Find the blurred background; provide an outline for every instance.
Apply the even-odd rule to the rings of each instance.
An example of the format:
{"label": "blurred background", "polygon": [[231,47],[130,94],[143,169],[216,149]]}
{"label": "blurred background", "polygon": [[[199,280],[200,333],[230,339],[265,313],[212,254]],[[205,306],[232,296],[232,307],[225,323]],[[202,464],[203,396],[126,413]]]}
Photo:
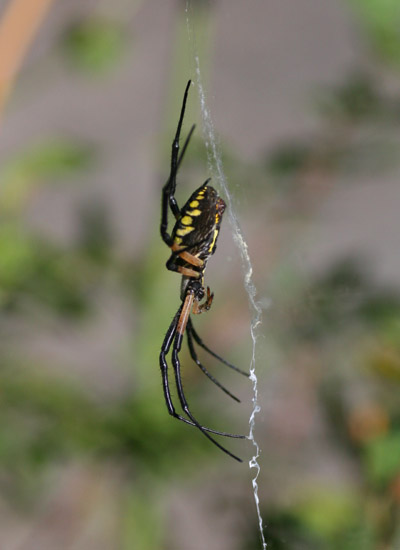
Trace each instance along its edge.
{"label": "blurred background", "polygon": [[[254,450],[248,441],[221,441],[246,461],[241,466],[214,447],[198,432],[170,418],[165,407],[158,363],[159,349],[168,326],[179,305],[179,276],[164,269],[169,251],[159,237],[160,191],[169,173],[170,150],[186,81],[195,76],[194,55],[199,54],[203,81],[237,215],[248,243],[264,317],[256,352],[261,412],[256,419],[256,437],[261,447],[259,493],[268,549],[385,550],[400,549],[400,274],[399,236],[400,4],[393,0],[199,1],[157,0],[0,0],[0,398],[0,548],[8,550],[204,550],[255,550],[261,547],[247,461]],[[217,252],[207,268],[206,282],[216,294],[212,310],[194,321],[205,343],[239,367],[247,370],[251,357],[250,316],[240,262],[227,218],[223,225]],[[186,397],[199,420],[217,429],[247,434],[252,394],[251,382],[198,351],[204,365],[242,400],[239,405],[219,390],[196,367],[185,348],[181,354]],[[196,87],[191,89],[184,133],[194,121],[199,125],[179,174],[177,197],[180,204],[209,176]],[[14,32],[7,32],[14,8]]]}

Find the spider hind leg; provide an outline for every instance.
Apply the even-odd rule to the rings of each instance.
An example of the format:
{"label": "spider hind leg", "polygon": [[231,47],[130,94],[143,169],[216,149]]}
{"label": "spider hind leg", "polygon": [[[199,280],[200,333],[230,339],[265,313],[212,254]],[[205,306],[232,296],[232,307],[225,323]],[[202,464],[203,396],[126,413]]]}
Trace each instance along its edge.
{"label": "spider hind leg", "polygon": [[198,345],[219,361],[227,366],[232,369],[249,378],[249,373],[241,369],[230,363],[210,349],[202,340],[194,328],[191,320],[189,317],[187,325],[187,329],[191,334]]}
{"label": "spider hind leg", "polygon": [[[183,337],[183,333],[178,330],[175,337],[172,352],[172,363],[175,375],[176,387],[177,387],[179,399],[183,410],[188,417],[193,423],[203,434],[208,439],[221,450],[236,460],[242,463],[242,460],[223,446],[207,433],[209,430],[204,428],[196,419],[191,412],[184,394],[181,376],[179,354]],[[245,436],[235,436],[241,438],[245,438]],[[220,435],[228,435],[221,432]]]}
{"label": "spider hind leg", "polygon": [[238,402],[241,400],[233,394],[214,377],[204,366],[200,361],[195,350],[192,337],[191,332],[187,329],[186,333],[188,342],[189,351],[192,359],[202,371],[212,382],[233,399]]}
{"label": "spider hind leg", "polygon": [[[193,295],[189,294],[178,310],[168,330],[163,343],[160,355],[160,364],[162,375],[164,394],[169,414],[175,418],[187,424],[197,427],[210,441],[224,452],[236,460],[242,463],[242,460],[220,444],[208,434],[210,433],[227,437],[245,439],[246,436],[214,430],[201,425],[192,414],[187,403],[183,390],[180,368],[179,354],[183,337],[189,316],[191,306],[193,299]],[[170,391],[168,376],[168,365],[166,357],[173,342],[172,357],[172,363],[175,375],[176,385],[181,406],[188,418],[186,418],[177,413],[174,407]]]}

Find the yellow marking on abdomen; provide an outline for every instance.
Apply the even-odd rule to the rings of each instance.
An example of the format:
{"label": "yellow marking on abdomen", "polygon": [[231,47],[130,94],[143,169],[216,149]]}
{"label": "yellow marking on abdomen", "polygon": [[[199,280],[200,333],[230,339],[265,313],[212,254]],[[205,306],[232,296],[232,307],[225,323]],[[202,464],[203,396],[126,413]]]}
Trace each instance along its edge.
{"label": "yellow marking on abdomen", "polygon": [[[201,215],[202,211],[198,209],[194,209],[194,210],[188,212],[189,215],[190,213],[190,215],[195,217]],[[197,202],[196,200],[195,202]]]}
{"label": "yellow marking on abdomen", "polygon": [[190,202],[189,206],[193,208],[195,208],[199,206],[199,202],[196,200],[192,200],[194,201]]}
{"label": "yellow marking on abdomen", "polygon": [[178,246],[179,245],[182,243],[182,238],[180,237],[175,236],[174,240],[174,244],[175,242]]}
{"label": "yellow marking on abdomen", "polygon": [[211,253],[215,245],[215,244],[219,231],[218,229],[214,229],[214,233],[212,242],[211,243],[209,248],[209,252]]}
{"label": "yellow marking on abdomen", "polygon": [[195,227],[189,226],[186,227],[177,229],[176,234],[183,237],[195,229],[193,228]]}
{"label": "yellow marking on abdomen", "polygon": [[183,225],[189,226],[192,222],[193,221],[191,217],[187,215],[183,216],[181,220],[180,220]]}

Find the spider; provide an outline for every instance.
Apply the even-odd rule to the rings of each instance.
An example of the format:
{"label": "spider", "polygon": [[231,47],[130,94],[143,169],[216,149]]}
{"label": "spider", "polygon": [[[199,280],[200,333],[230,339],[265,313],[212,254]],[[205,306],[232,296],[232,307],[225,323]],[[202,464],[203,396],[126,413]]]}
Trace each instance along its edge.
{"label": "spider", "polygon": [[[240,401],[216,379],[200,362],[195,349],[194,342],[219,361],[245,376],[250,376],[245,372],[231,364],[207,347],[195,331],[190,314],[199,314],[210,309],[213,299],[213,294],[208,286],[206,292],[204,286],[204,274],[208,260],[215,251],[223,213],[226,206],[214,188],[209,185],[209,178],[192,194],[181,210],[175,197],[177,173],[196,125],[192,126],[180,152],[179,142],[189,89],[191,83],[190,79],[186,87],[175,137],[172,144],[171,164],[169,177],[162,190],[161,220],[160,229],[162,239],[171,250],[171,255],[166,264],[167,268],[182,275],[180,296],[181,304],[168,329],[161,348],[160,359],[164,395],[169,414],[185,423],[196,427],[216,446],[231,457],[241,462],[243,461],[220,444],[210,434],[243,439],[247,436],[218,431],[204,426],[192,415],[183,390],[179,355],[183,338],[186,332],[189,351],[192,359],[209,379],[234,400]],[[171,359],[179,401],[185,416],[177,413],[172,401],[169,382],[167,356],[172,346]],[[168,232],[168,218],[169,208],[176,220],[171,233]]]}

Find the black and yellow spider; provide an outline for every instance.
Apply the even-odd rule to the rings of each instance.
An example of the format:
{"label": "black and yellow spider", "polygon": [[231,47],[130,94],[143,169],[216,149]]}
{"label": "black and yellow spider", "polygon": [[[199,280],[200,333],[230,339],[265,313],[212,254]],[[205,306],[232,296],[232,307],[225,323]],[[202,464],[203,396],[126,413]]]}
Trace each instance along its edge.
{"label": "black and yellow spider", "polygon": [[[223,213],[226,206],[214,188],[208,185],[209,179],[192,194],[181,210],[178,205],[175,196],[177,172],[195,127],[192,126],[180,153],[179,148],[180,135],[184,116],[187,98],[191,81],[186,86],[178,125],[172,148],[170,175],[162,191],[161,222],[160,230],[162,239],[170,248],[172,252],[166,265],[169,270],[176,271],[182,275],[181,288],[181,304],[169,327],[161,348],[160,359],[164,394],[169,414],[178,419],[197,428],[211,441],[224,452],[241,462],[241,459],[233,454],[209,435],[210,433],[235,438],[245,438],[246,436],[227,433],[205,427],[198,422],[190,410],[183,391],[179,354],[185,332],[191,357],[208,378],[236,401],[240,401],[211,375],[199,360],[194,347],[194,341],[215,358],[243,375],[249,375],[228,362],[209,349],[200,338],[194,328],[190,317],[190,313],[197,314],[210,309],[213,297],[208,286],[206,293],[204,286],[204,274],[208,260],[215,251]],[[179,400],[186,417],[177,413],[172,402],[168,376],[168,366],[166,358],[172,345],[171,358]],[[169,207],[176,220],[172,233],[168,233],[168,215]]]}

